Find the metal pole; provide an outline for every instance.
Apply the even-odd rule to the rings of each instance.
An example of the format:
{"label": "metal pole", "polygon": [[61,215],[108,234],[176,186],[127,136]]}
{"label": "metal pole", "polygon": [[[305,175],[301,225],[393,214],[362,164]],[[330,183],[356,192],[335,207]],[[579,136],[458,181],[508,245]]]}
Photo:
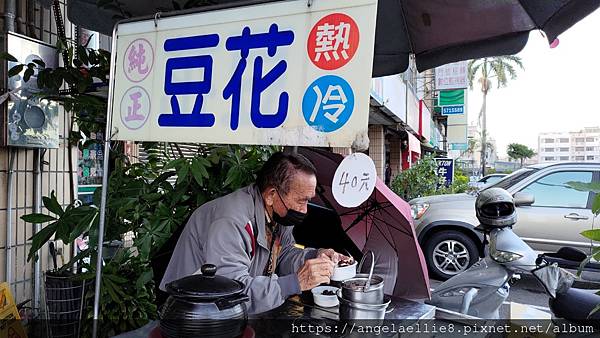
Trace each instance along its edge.
{"label": "metal pole", "polygon": [[105,132],[104,155],[101,201],[97,248],[96,278],[95,283],[93,326],[93,338],[97,338],[100,298],[100,294],[102,267],[102,255],[106,208],[108,186],[110,151],[110,143],[112,132],[112,119],[113,105],[112,100],[114,93],[114,80],[116,64],[116,33],[118,25],[116,25],[113,32],[112,46],[111,67],[109,79],[109,90],[107,110],[107,119]]}
{"label": "metal pole", "polygon": [[14,32],[15,30],[16,6],[16,0],[7,0],[5,1],[4,10],[4,14],[3,16],[5,21],[4,24],[4,28],[6,32],[10,31]]}
{"label": "metal pole", "polygon": [[[41,187],[42,183],[41,178],[41,163],[42,159],[41,152],[38,148],[34,152],[34,199],[33,204],[34,213],[41,213],[41,207],[42,191]],[[41,267],[40,260],[36,259],[34,263],[34,294],[33,305],[34,309],[36,308],[40,308],[40,301]],[[38,233],[41,229],[41,224],[34,224],[33,226],[34,234]]]}
{"label": "metal pole", "polygon": [[12,261],[12,231],[13,233],[12,216],[13,194],[12,192],[13,188],[14,162],[15,160],[15,154],[16,150],[14,148],[10,148],[9,157],[9,166],[7,178],[7,199],[6,222],[6,275],[6,281],[10,286],[12,282],[12,268],[13,270]]}

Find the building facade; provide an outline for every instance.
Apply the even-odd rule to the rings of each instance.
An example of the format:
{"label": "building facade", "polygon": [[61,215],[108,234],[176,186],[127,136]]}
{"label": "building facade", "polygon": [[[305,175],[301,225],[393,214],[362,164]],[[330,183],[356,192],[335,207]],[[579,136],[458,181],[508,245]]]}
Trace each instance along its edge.
{"label": "building facade", "polygon": [[391,169],[391,182],[399,172],[407,169],[425,154],[432,153],[445,154],[445,126],[439,115],[433,114],[433,95],[434,89],[431,70],[419,74],[412,62],[410,67],[405,73],[372,79],[371,100],[369,116],[369,148],[367,152],[375,163],[378,175],[381,179],[385,179],[385,169],[388,164]]}
{"label": "building facade", "polygon": [[[39,259],[26,260],[31,246],[31,236],[36,232],[36,226],[22,220],[21,216],[35,212],[50,214],[42,203],[42,196],[50,196],[52,191],[63,207],[72,203],[78,197],[78,176],[82,152],[68,140],[72,128],[71,117],[59,107],[56,123],[58,127],[58,138],[57,147],[43,148],[33,148],[29,146],[0,146],[0,281],[9,283],[16,303],[31,300],[30,306],[39,310],[41,303],[40,297],[43,272],[52,269],[53,263],[48,247],[44,246],[39,252]],[[80,29],[67,20],[67,0],[60,0],[55,8],[45,7],[41,2],[29,0],[0,1],[0,38],[2,42],[0,52],[8,52],[17,56],[21,52],[8,45],[8,50],[4,50],[10,40],[16,37],[29,43],[43,45],[49,48],[56,46],[62,29],[67,42],[86,41],[93,35],[88,47],[110,49],[110,38]],[[55,241],[58,264],[69,261],[74,252],[73,245]],[[11,95],[11,99],[1,103],[1,128],[6,131],[9,111],[15,106],[15,98]],[[7,73],[9,66],[3,60],[0,64],[4,91],[12,89]]]}
{"label": "building facade", "polygon": [[[481,140],[479,127],[475,125],[470,125],[468,128],[468,149],[461,151],[454,151],[453,153],[461,164],[461,169],[470,176],[481,176]],[[495,140],[492,136],[488,135],[486,153],[486,168],[493,168],[497,170],[495,164],[498,160],[497,144]]]}
{"label": "building facade", "polygon": [[573,132],[548,132],[540,133],[538,137],[538,159],[540,163],[557,162],[600,162],[600,127],[587,127],[582,130]]}

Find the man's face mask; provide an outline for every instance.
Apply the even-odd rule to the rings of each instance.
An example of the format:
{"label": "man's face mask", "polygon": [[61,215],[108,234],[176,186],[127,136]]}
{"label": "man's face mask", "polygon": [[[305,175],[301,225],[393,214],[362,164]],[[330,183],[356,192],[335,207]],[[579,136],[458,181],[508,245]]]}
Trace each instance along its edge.
{"label": "man's face mask", "polygon": [[278,195],[285,207],[287,211],[286,216],[282,217],[273,209],[273,217],[274,221],[283,226],[295,226],[301,224],[305,218],[307,214],[288,208],[278,190],[276,190]]}

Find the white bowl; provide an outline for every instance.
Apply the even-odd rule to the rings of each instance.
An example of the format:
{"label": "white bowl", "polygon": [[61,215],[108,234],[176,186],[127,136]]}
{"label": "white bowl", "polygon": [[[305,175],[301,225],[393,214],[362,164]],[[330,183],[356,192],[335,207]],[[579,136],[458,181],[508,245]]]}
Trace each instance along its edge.
{"label": "white bowl", "polygon": [[[339,301],[337,295],[338,288],[330,286],[318,286],[311,290],[315,304],[322,307],[334,307],[339,305]],[[332,291],[335,293],[332,295],[323,295],[322,292],[326,290]]]}
{"label": "white bowl", "polygon": [[355,277],[356,273],[357,263],[355,260],[354,263],[350,265],[343,267],[336,266],[334,269],[333,274],[330,279],[333,281],[343,281],[347,279]]}

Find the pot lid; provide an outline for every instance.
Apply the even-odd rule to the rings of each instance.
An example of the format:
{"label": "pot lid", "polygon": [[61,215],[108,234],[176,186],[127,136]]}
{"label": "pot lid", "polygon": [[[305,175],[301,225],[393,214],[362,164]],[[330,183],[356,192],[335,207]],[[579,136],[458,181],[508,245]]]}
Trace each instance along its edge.
{"label": "pot lid", "polygon": [[220,298],[232,296],[241,293],[244,288],[244,284],[238,281],[222,276],[216,275],[217,267],[212,264],[204,264],[201,268],[202,275],[198,274],[185,277],[172,282],[166,285],[167,292],[171,295],[177,297],[186,297],[204,300],[215,300]]}

